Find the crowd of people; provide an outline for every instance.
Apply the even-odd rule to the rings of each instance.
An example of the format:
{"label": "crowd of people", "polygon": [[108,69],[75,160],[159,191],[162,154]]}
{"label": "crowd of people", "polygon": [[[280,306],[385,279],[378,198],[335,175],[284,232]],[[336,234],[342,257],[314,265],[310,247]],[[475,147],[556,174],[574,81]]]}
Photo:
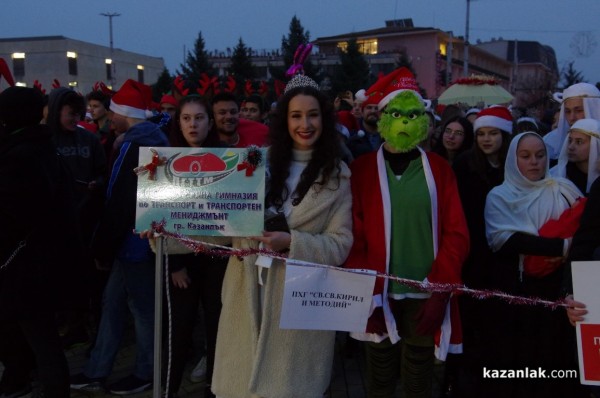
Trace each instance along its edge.
{"label": "crowd of people", "polygon": [[[507,104],[459,104],[437,109],[421,95],[414,77],[407,68],[398,68],[363,90],[328,97],[314,80],[300,73],[292,77],[271,110],[257,92],[240,99],[226,89],[211,97],[174,90],[154,102],[150,86],[129,79],[115,92],[99,81],[86,96],[61,86],[45,97],[38,88],[10,87],[0,92],[0,183],[2,235],[0,246],[0,362],[5,366],[0,383],[0,398],[16,398],[29,394],[35,377],[45,398],[68,398],[71,389],[127,395],[147,390],[153,385],[154,339],[155,241],[152,232],[135,233],[137,175],[139,147],[244,148],[252,145],[267,148],[267,187],[264,208],[283,216],[286,226],[250,238],[191,236],[197,240],[243,249],[265,248],[298,260],[349,268],[366,269],[426,283],[453,284],[554,301],[566,298],[568,309],[512,304],[494,297],[483,300],[464,294],[417,289],[381,277],[376,280],[366,329],[349,333],[356,349],[364,350],[367,397],[414,397],[433,397],[433,367],[445,363],[441,395],[448,397],[589,397],[599,393],[576,379],[484,379],[483,369],[578,370],[575,324],[585,319],[587,308],[573,297],[570,262],[600,260],[600,90],[587,83],[575,83],[556,96],[558,118],[551,129],[532,116],[515,117]],[[162,379],[164,398],[176,398],[188,362],[198,348],[204,354],[191,375],[206,382],[205,397],[322,397],[331,382],[336,331],[280,329],[286,266],[281,259],[257,267],[257,255],[223,257],[196,253],[168,238],[170,329],[163,344],[170,347],[169,370]],[[130,316],[135,330],[136,357],[130,375],[107,386]],[[89,357],[81,373],[70,375],[64,351],[79,343],[89,343]],[[193,347],[195,333],[202,336],[203,347]]]}

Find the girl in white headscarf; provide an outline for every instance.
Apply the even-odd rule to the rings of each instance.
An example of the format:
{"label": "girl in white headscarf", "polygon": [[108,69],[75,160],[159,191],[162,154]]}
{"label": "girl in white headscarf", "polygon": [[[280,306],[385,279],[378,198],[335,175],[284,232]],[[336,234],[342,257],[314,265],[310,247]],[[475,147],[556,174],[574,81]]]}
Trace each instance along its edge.
{"label": "girl in white headscarf", "polygon": [[[504,272],[507,280],[511,281],[511,293],[554,300],[560,297],[564,260],[568,253],[571,237],[548,238],[540,236],[539,230],[551,220],[557,220],[579,205],[578,199],[583,195],[572,182],[564,178],[552,178],[549,173],[549,159],[542,139],[537,133],[528,132],[517,135],[511,142],[505,165],[505,182],[492,189],[487,197],[485,211],[486,233],[489,244]],[[504,311],[498,312],[499,341],[494,338],[495,354],[490,357],[490,367],[497,366],[513,369],[531,368],[552,369],[571,369],[576,366],[570,362],[572,354],[569,340],[574,337],[562,313],[538,306],[507,305]],[[574,396],[578,383],[568,380],[552,383],[540,379],[536,381],[524,379],[503,387],[512,391],[501,391],[504,396],[552,397],[557,396]],[[546,256],[541,262],[546,268],[542,272],[532,273],[523,267],[527,256]],[[579,223],[575,218],[572,223]]]}
{"label": "girl in white headscarf", "polygon": [[[599,159],[600,153],[600,121],[593,119],[580,119],[574,123],[569,130],[569,134],[562,147],[558,160],[558,164],[550,170],[552,176],[567,178],[573,182],[586,196],[589,192],[592,184],[600,175]],[[581,152],[587,149],[587,154]],[[587,159],[582,158],[587,155]]]}
{"label": "girl in white headscarf", "polygon": [[[551,178],[549,171],[549,162],[545,147],[540,136],[536,133],[526,132],[516,136],[510,144],[505,165],[505,182],[492,190],[487,197],[485,210],[486,232],[488,242],[493,251],[499,251],[503,246],[515,233],[519,233],[537,236],[540,228],[549,220],[556,219],[579,198],[583,195],[577,187],[570,181],[564,178]],[[563,242],[562,256],[567,254],[568,242]],[[526,147],[530,141],[534,146],[530,149]],[[535,146],[535,140],[540,142]]]}
{"label": "girl in white headscarf", "polygon": [[548,155],[550,159],[557,159],[559,155],[561,147],[566,139],[569,129],[578,118],[565,113],[565,105],[569,100],[581,101],[580,103],[583,108],[583,117],[595,119],[600,119],[600,90],[593,84],[583,82],[574,84],[568,87],[561,93],[554,93],[554,99],[561,104],[560,112],[557,127],[544,136],[544,141],[548,149]]}

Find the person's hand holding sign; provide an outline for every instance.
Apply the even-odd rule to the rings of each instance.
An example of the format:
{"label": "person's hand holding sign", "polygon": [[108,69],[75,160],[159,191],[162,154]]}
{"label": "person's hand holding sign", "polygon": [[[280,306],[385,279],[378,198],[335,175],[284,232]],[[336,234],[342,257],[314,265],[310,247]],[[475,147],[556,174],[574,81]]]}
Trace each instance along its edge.
{"label": "person's hand holding sign", "polygon": [[277,231],[264,231],[262,236],[251,237],[251,239],[256,240],[262,242],[266,249],[278,252],[282,252],[288,250],[290,246],[291,242],[291,234],[287,232]]}

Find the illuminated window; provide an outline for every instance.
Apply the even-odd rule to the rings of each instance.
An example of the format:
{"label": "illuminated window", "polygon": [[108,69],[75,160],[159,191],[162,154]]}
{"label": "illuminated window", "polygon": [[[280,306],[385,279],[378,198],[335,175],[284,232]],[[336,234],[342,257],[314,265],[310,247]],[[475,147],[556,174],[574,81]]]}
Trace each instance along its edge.
{"label": "illuminated window", "polygon": [[447,54],[447,44],[445,43],[440,43],[439,48],[440,53],[442,56],[446,56]]}
{"label": "illuminated window", "polygon": [[137,65],[138,75],[138,82],[143,83],[144,83],[144,66],[142,65]]}
{"label": "illuminated window", "polygon": [[[377,39],[368,39],[364,40],[357,40],[357,43],[359,50],[362,54],[369,55],[377,54],[378,50],[378,44]],[[337,47],[346,53],[348,44],[347,42],[338,42]]]}
{"label": "illuminated window", "polygon": [[367,40],[361,40],[357,42],[359,49],[363,54],[367,54],[371,55],[373,54],[377,54],[378,50],[378,44],[377,39],[371,39]]}
{"label": "illuminated window", "polygon": [[77,53],[69,51],[67,52],[68,66],[68,71],[69,75],[73,76],[77,76],[78,72],[77,59]]}
{"label": "illuminated window", "polygon": [[106,60],[105,58],[106,72],[106,80],[111,81],[112,79],[113,74],[112,71],[112,59],[108,58]]}
{"label": "illuminated window", "polygon": [[10,56],[12,57],[13,69],[13,74],[17,79],[21,79],[24,77],[25,73],[25,53],[14,53]]}

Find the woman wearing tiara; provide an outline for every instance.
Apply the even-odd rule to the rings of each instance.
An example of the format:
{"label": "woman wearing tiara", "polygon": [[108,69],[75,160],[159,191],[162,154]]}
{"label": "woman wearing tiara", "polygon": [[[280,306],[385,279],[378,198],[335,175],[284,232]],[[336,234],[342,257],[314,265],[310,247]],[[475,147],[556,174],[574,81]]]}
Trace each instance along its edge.
{"label": "woman wearing tiara", "polygon": [[[352,243],[349,169],[339,158],[339,151],[333,106],[314,81],[303,75],[297,75],[288,84],[278,104],[270,126],[270,146],[268,154],[269,182],[265,208],[284,215],[289,229],[264,232],[262,236],[248,239],[232,238],[233,249],[257,248],[260,242],[268,249],[288,253],[288,258],[332,265],[340,265],[345,261]],[[223,304],[219,326],[215,366],[212,382],[212,390],[219,398],[250,397],[322,397],[330,383],[334,349],[335,331],[301,330],[281,329],[279,325],[285,278],[285,262],[274,259],[270,268],[256,267],[256,256],[252,255],[242,258],[230,257],[222,292]]]}

